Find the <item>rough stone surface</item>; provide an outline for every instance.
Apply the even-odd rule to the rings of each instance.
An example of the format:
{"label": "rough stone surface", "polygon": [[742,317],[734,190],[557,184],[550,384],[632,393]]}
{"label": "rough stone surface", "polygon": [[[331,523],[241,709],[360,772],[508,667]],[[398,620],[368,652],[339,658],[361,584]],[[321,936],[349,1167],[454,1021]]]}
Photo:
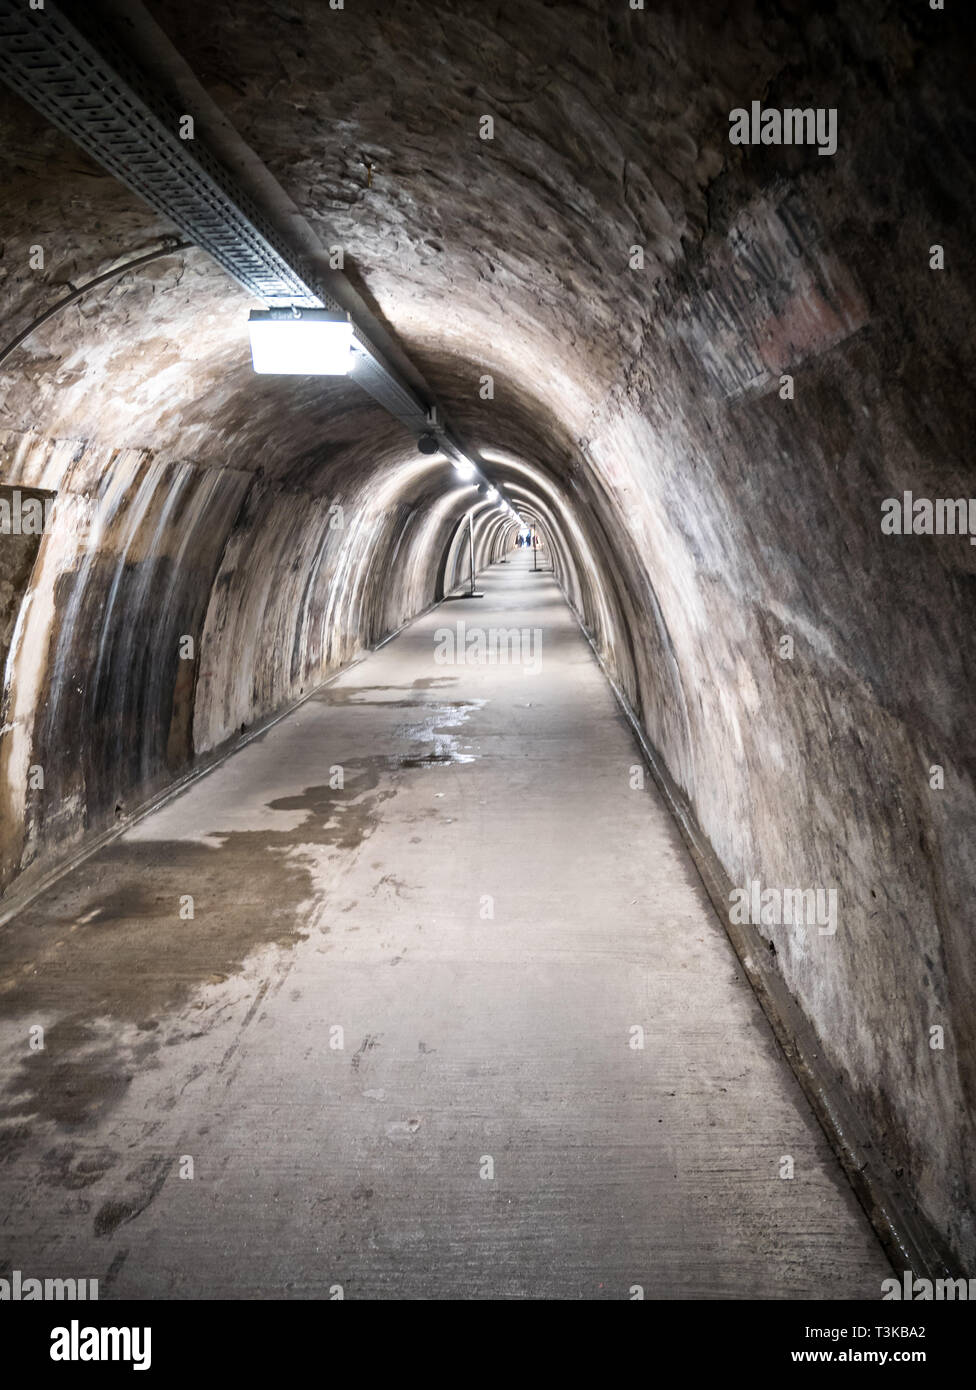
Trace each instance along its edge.
{"label": "rough stone surface", "polygon": [[[398,337],[468,439],[546,529],[560,580],[734,882],[838,888],[841,923],[833,939],[772,930],[777,963],[883,1153],[957,1257],[976,1265],[976,971],[971,893],[975,834],[972,655],[976,551],[964,537],[883,537],[879,506],[889,496],[957,497],[972,493],[973,251],[966,211],[974,202],[967,20],[914,4],[873,1],[824,14],[802,3],[622,5],[359,3],[335,12],[295,0],[215,6],[152,0],[150,12],[326,244],[342,243],[350,278]],[[5,880],[95,830],[422,609],[464,572],[457,545],[445,570],[444,551],[469,497],[446,503],[447,465],[420,462],[409,440],[352,387],[254,379],[242,329],[248,299],[195,251],[118,280],[53,320],[0,369],[0,482],[57,490],[57,524],[41,546],[23,638],[8,660],[2,759]],[[66,284],[155,244],[171,230],[14,98],[0,94],[1,306],[11,336]],[[729,145],[728,110],[751,102],[838,108],[839,152]],[[27,793],[25,769],[43,759],[57,797]],[[174,655],[180,634],[195,636],[200,659],[190,678]],[[28,270],[28,246],[48,246],[45,271]],[[82,554],[76,521],[93,514],[92,540]],[[346,506],[346,529],[328,530],[331,502]],[[946,270],[929,270],[931,244],[945,245]],[[779,398],[781,373],[795,376],[795,400]],[[481,115],[494,115],[494,140],[477,138]],[[945,790],[930,788],[930,765],[945,766]],[[929,1048],[929,1027],[945,1027],[945,1050]],[[494,400],[478,396],[483,372],[495,377]],[[795,638],[794,660],[779,659],[781,635]],[[633,245],[644,246],[644,270],[628,267]]]}

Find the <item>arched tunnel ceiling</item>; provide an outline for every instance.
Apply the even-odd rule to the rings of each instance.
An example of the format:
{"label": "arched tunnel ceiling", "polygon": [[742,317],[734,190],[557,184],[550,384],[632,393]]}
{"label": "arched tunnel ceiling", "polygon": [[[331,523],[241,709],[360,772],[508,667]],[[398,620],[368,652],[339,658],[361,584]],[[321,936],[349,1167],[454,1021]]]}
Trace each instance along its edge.
{"label": "arched tunnel ceiling", "polygon": [[[559,6],[520,5],[517,18],[476,5],[359,5],[338,12],[298,3],[268,12],[263,4],[211,8],[161,3],[147,7],[212,96],[301,210],[325,246],[342,245],[348,270],[474,442],[519,448],[557,468],[569,467],[594,412],[630,375],[654,306],[654,282],[707,222],[706,190],[727,154],[720,143],[731,93],[744,81],[763,83],[787,27],[773,33],[735,17],[690,20],[681,5],[655,17],[652,43],[642,13],[576,5],[569,23]],[[274,470],[306,455],[338,429],[335,397],[320,383],[254,383],[239,328],[245,301],[203,257],[191,256],[181,294],[171,267],[152,271],[158,316],[137,288],[122,319],[99,314],[100,357],[92,346],[92,367],[110,365],[127,408],[123,439],[142,444],[152,419],[154,448],[166,448],[170,420],[191,457],[206,457],[239,436],[244,453],[260,450]],[[62,173],[41,205],[30,188],[39,226],[65,227],[70,242],[59,247],[59,274],[70,274],[170,229],[101,176],[68,143],[35,123],[25,175]],[[387,429],[352,389],[340,412],[350,412],[349,445]],[[139,383],[169,372],[171,419],[154,420],[155,399]],[[647,269],[640,277],[628,272],[629,247],[644,246]],[[66,433],[73,403],[62,376],[57,387]],[[495,380],[495,400],[480,400],[479,379],[487,371]],[[479,120],[487,112],[496,121],[493,141],[479,139]],[[133,352],[123,327],[138,315],[139,345]],[[75,418],[87,435],[94,423],[80,402]],[[126,6],[94,6],[110,16]]]}
{"label": "arched tunnel ceiling", "polygon": [[[158,4],[150,9],[180,50],[192,51],[196,75],[290,195],[325,245],[343,246],[349,271],[474,443],[518,447],[557,468],[567,468],[592,414],[628,376],[653,307],[653,284],[680,251],[681,237],[699,235],[707,220],[705,190],[722,166],[721,134],[729,92],[743,79],[761,82],[757,23],[689,21],[681,6],[655,17],[653,43],[640,36],[647,17],[621,8],[527,5],[511,10],[473,5],[364,5],[325,14],[321,7],[292,5],[267,25],[262,4],[198,15],[191,6]],[[629,247],[637,241],[646,248],[647,271],[640,279],[626,273]],[[478,382],[484,372],[495,378],[495,400],[481,401]],[[483,114],[496,121],[493,140],[478,138]],[[775,53],[777,34],[764,35]]]}
{"label": "arched tunnel ceiling", "polygon": [[[788,942],[775,961],[889,1163],[949,1248],[976,1256],[973,1190],[976,1096],[970,896],[976,831],[971,650],[976,552],[962,537],[887,545],[877,522],[884,497],[972,491],[971,426],[958,383],[973,379],[972,116],[957,109],[968,79],[966,43],[934,40],[926,7],[878,0],[823,11],[797,0],[649,3],[389,3],[240,0],[233,5],[95,0],[79,10],[145,51],[152,22],[201,85],[200,140],[216,108],[327,247],[342,246],[347,277],[405,352],[470,447],[546,535],[560,583],[655,751],[675,793],[732,882],[839,883],[849,926],[830,952]],[[0,368],[0,482],[57,492],[56,525],[41,541],[30,594],[11,627],[3,739],[3,877],[10,882],[144,801],[434,602],[446,556],[465,578],[458,524],[477,500],[444,458],[421,459],[411,436],[350,381],[256,378],[249,365],[245,318],[254,301],[195,249],[122,276],[48,322]],[[168,238],[174,230],[6,89],[0,92],[0,301],[8,339],[73,285]],[[838,109],[839,150],[729,145],[728,111],[757,100]],[[936,1075],[879,1042],[890,1016],[926,1017],[935,1000],[960,1048]],[[945,795],[934,801],[922,773],[935,761],[953,764]],[[28,767],[53,767],[46,807],[27,792]],[[191,674],[174,655],[188,633],[206,656]],[[480,519],[478,564],[493,559],[494,532]],[[945,245],[948,273],[929,272],[930,244]],[[799,660],[780,660],[782,636],[795,640]],[[166,86],[169,63],[161,46],[155,78]]]}

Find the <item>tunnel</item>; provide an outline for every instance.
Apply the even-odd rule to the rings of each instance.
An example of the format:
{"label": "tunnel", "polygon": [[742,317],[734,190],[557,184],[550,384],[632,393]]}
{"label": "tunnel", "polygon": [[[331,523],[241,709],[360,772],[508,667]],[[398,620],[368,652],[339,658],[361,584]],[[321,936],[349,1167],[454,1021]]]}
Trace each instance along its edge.
{"label": "tunnel", "polygon": [[[0,1293],[43,1278],[97,1280],[100,1299],[877,1300],[920,1284],[976,1292],[976,951],[974,942],[976,509],[972,463],[974,362],[972,24],[963,4],[905,0],[810,4],[795,0],[234,0],[0,0],[0,553],[2,557]],[[282,341],[309,325],[343,345],[341,370],[256,369],[257,324]]]}

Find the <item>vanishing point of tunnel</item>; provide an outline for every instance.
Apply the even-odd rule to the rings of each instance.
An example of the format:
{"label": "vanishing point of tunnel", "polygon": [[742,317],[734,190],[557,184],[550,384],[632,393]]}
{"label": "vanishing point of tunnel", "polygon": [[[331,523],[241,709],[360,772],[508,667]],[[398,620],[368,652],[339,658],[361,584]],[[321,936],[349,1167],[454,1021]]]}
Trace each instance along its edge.
{"label": "vanishing point of tunnel", "polygon": [[976,626],[973,26],[965,4],[924,0],[273,0],[0,0],[0,889],[0,1295],[47,1298],[45,1280],[90,1280],[107,1300],[879,1300],[923,1286],[976,1298]]}

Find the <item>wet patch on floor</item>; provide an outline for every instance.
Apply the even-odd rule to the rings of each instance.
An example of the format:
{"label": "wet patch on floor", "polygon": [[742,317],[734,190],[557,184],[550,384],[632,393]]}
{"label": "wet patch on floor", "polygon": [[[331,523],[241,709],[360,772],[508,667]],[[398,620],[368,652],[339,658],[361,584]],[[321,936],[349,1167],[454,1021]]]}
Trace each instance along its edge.
{"label": "wet patch on floor", "polygon": [[[0,1149],[19,1148],[41,1121],[53,1125],[55,1133],[96,1126],[124,1097],[134,1074],[149,1069],[160,1047],[201,1035],[210,1026],[204,989],[241,974],[248,956],[267,946],[288,950],[309,933],[312,910],[320,892],[313,855],[342,855],[356,850],[375,828],[383,802],[395,794],[386,757],[347,761],[344,789],[317,784],[269,803],[273,809],[307,811],[293,829],[221,832],[221,848],[191,840],[119,840],[30,906],[0,938],[0,994],[8,1021],[22,1020],[23,1048],[9,1057],[0,1094]],[[45,1025],[44,1049],[29,1051],[29,1029],[42,1019]],[[185,1010],[200,1010],[200,1027],[187,1030]]]}
{"label": "wet patch on floor", "polygon": [[404,768],[426,768],[441,765],[456,765],[475,762],[477,754],[460,752],[456,747],[445,747],[444,742],[439,742],[433,751],[425,755],[414,757],[406,757],[390,761],[392,765]]}
{"label": "wet patch on floor", "polygon": [[[386,752],[343,762],[343,787],[318,782],[261,804],[260,829],[225,829],[217,819],[193,839],[122,837],[20,914],[17,929],[0,936],[0,999],[15,1031],[0,1091],[0,1153],[11,1155],[31,1140],[59,1157],[44,1165],[44,1184],[79,1193],[100,1180],[120,1159],[109,1149],[93,1157],[72,1158],[81,1137],[96,1130],[125,1098],[135,1076],[159,1066],[160,1050],[204,1037],[220,1021],[222,988],[244,972],[247,960],[265,947],[288,951],[308,934],[322,891],[322,865],[358,850],[377,826],[384,801],[394,796],[400,770],[438,768],[473,762],[478,755],[460,732],[485,701],[404,696],[403,689],[376,687],[327,692],[330,703],[384,705],[418,713],[389,729]],[[95,1228],[105,1235],[144,1210],[156,1185],[143,1174],[99,1207]],[[40,1020],[45,1024],[45,1048],[33,1054],[27,1047],[28,1030]],[[357,1070],[376,1041],[368,1038],[352,1062]],[[451,678],[421,678],[418,689],[455,682]],[[388,878],[381,886],[398,899],[405,886]],[[280,979],[288,964],[272,957],[269,970]],[[268,812],[281,813],[284,824],[267,826]],[[163,1110],[176,1102],[163,1096]]]}
{"label": "wet patch on floor", "polygon": [[396,709],[421,709],[427,711],[432,719],[442,714],[444,720],[450,718],[453,712],[460,710],[470,714],[488,703],[487,699],[447,700],[440,698],[423,699],[419,692],[458,682],[458,677],[432,678],[414,682],[409,689],[418,692],[414,697],[401,686],[329,687],[314,697],[315,703],[329,706],[374,708],[385,707]]}
{"label": "wet patch on floor", "polygon": [[394,731],[396,742],[408,745],[420,745],[420,752],[392,755],[390,761],[392,766],[404,768],[424,768],[472,763],[479,757],[470,741],[464,741],[452,731],[465,725],[473,714],[486,703],[482,700],[442,702],[427,706],[428,716],[420,722],[399,724]]}
{"label": "wet patch on floor", "polygon": [[404,694],[404,688],[397,686],[332,686],[313,696],[313,703],[337,707],[363,706],[368,707],[386,706],[411,708],[416,707],[425,707],[426,701],[411,698]]}
{"label": "wet patch on floor", "polygon": [[110,1147],[98,1145],[87,1148],[69,1144],[59,1144],[45,1153],[37,1179],[43,1184],[69,1190],[83,1190],[98,1182],[118,1164],[120,1158]]}
{"label": "wet patch on floor", "polygon": [[154,1155],[140,1162],[127,1175],[128,1191],[103,1203],[96,1214],[94,1221],[94,1233],[99,1237],[111,1234],[119,1227],[139,1216],[152,1202],[160,1190],[173,1163],[172,1155]]}

